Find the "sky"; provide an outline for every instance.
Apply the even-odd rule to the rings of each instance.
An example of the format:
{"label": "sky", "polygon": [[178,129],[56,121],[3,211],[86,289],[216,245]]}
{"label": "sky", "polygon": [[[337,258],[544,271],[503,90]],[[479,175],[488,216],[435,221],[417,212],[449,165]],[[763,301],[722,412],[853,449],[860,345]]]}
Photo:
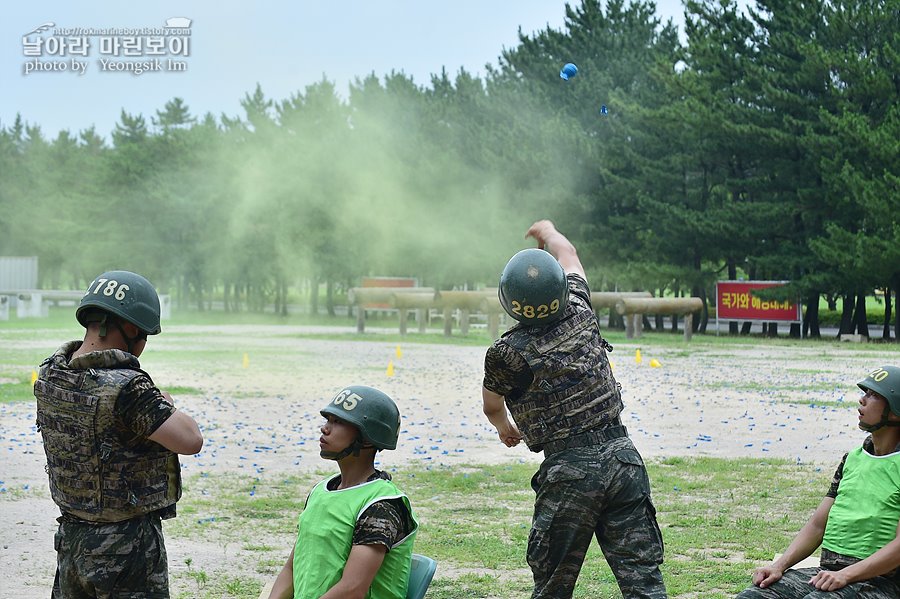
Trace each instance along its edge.
{"label": "sky", "polygon": [[[338,2],[299,0],[293,2],[218,0],[131,2],[104,0],[84,2],[54,1],[8,3],[0,24],[0,127],[9,127],[19,113],[29,125],[39,125],[45,137],[54,138],[62,128],[75,133],[92,126],[107,140],[123,110],[149,119],[173,97],[181,97],[196,117],[204,114],[244,116],[239,101],[259,84],[267,97],[280,102],[325,77],[335,83],[342,96],[356,77],[402,71],[420,85],[428,85],[431,75],[445,68],[452,76],[461,69],[484,76],[486,63],[496,65],[503,49],[517,46],[519,28],[527,35],[546,28],[563,29],[565,0],[345,0]],[[682,27],[683,11],[680,0],[657,0],[657,15]],[[169,18],[190,18],[189,29],[166,29]],[[139,75],[133,71],[140,64],[151,67]],[[86,38],[90,46],[79,49],[78,38]]]}

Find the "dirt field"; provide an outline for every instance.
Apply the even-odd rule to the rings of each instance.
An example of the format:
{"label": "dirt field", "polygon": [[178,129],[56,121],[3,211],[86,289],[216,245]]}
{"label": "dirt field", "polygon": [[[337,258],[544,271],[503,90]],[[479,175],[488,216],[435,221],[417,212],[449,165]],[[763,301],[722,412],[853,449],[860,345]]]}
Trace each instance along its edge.
{"label": "dirt field", "polygon": [[[141,361],[161,388],[190,388],[190,393],[175,393],[177,405],[197,419],[204,431],[205,445],[201,454],[181,458],[184,474],[229,472],[267,475],[331,469],[318,457],[319,408],[344,385],[356,383],[377,386],[396,398],[404,418],[399,449],[386,457],[392,464],[469,464],[540,460],[522,445],[511,450],[503,447],[481,413],[480,392],[484,347],[408,344],[391,343],[305,339],[311,328],[245,326],[201,327],[172,327],[150,343]],[[818,342],[734,344],[711,343],[697,338],[691,343],[618,343],[612,355],[615,375],[623,387],[625,406],[622,416],[638,449],[649,459],[666,456],[778,457],[832,467],[842,453],[862,440],[853,407],[859,395],[854,383],[870,369],[886,363],[900,364],[900,352],[896,347]],[[0,597],[23,599],[49,596],[55,564],[52,540],[57,512],[48,495],[40,435],[35,431],[33,403],[0,404],[0,488],[0,530],[4,530],[0,555]],[[207,555],[220,566],[232,559],[239,570],[240,552],[169,537],[167,543],[173,580],[185,569],[184,555]],[[56,341],[6,341],[0,332],[0,339],[26,349],[55,349]],[[389,361],[393,362],[394,376],[385,374]],[[642,362],[636,363],[636,349],[641,348]]]}

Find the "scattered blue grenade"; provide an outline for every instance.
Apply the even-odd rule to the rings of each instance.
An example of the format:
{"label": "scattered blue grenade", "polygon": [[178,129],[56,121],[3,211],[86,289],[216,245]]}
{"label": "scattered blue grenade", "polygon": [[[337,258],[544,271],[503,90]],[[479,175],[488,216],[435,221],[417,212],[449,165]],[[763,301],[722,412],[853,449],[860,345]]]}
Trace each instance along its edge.
{"label": "scattered blue grenade", "polygon": [[578,69],[576,65],[572,63],[566,63],[560,72],[560,77],[564,80],[568,81],[569,79],[577,75]]}

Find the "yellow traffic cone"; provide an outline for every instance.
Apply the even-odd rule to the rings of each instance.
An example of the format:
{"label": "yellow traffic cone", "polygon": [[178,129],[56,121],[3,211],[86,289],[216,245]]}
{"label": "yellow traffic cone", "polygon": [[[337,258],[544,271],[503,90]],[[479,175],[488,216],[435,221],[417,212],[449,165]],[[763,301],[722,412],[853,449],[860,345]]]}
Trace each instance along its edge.
{"label": "yellow traffic cone", "polygon": [[642,362],[641,350],[637,348],[635,356],[635,361],[637,364],[641,364]]}
{"label": "yellow traffic cone", "polygon": [[243,354],[242,364],[243,368],[248,368],[249,364],[249,357],[247,353]]}
{"label": "yellow traffic cone", "polygon": [[393,362],[391,361],[390,360],[387,367],[386,376],[390,377],[394,376],[394,371]]}
{"label": "yellow traffic cone", "polygon": [[31,383],[33,387],[35,383],[38,377],[38,376],[37,372],[33,370],[31,374]]}
{"label": "yellow traffic cone", "polygon": [[402,358],[402,351],[399,344],[396,347],[396,356],[398,359]]}
{"label": "yellow traffic cone", "polygon": [[650,366],[654,368],[658,368],[661,367],[661,363],[657,360],[655,358],[650,360]]}
{"label": "yellow traffic cone", "polygon": [[614,361],[610,360],[609,363],[611,369],[613,369],[615,368],[615,364]]}

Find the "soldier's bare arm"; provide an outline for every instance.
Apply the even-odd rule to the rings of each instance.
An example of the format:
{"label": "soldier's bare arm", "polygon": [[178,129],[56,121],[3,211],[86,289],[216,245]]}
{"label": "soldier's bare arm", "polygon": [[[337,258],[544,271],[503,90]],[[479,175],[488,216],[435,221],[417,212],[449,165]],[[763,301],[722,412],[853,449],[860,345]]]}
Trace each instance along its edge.
{"label": "soldier's bare arm", "polygon": [[292,550],[285,563],[281,571],[277,577],[270,592],[268,599],[292,599],[294,595],[293,584],[293,570],[294,550]]}
{"label": "soldier's bare arm", "polygon": [[[199,453],[203,445],[203,437],[195,420],[184,412],[177,410],[150,435],[149,439],[178,454],[191,455]],[[172,398],[167,392],[163,391],[163,396],[171,402]]]}
{"label": "soldier's bare arm", "polygon": [[526,233],[526,237],[534,237],[540,249],[545,249],[555,257],[567,274],[577,274],[587,280],[587,278],[576,249],[566,236],[559,232],[550,220],[542,220],[533,223]]}
{"label": "soldier's bare arm", "polygon": [[522,438],[521,434],[517,427],[511,420],[508,413],[503,396],[482,387],[483,406],[483,410],[488,419],[497,430],[501,441],[508,447],[513,447],[519,444]]}
{"label": "soldier's bare arm", "polygon": [[757,569],[754,573],[752,579],[753,584],[761,588],[765,588],[781,579],[784,571],[812,554],[822,542],[829,513],[835,499],[831,497],[825,497],[808,521],[797,534],[783,555],[770,565]]}
{"label": "soldier's bare arm", "polygon": [[364,599],[376,575],[384,560],[387,549],[384,545],[353,545],[349,555],[340,580],[323,595],[320,599]]}

